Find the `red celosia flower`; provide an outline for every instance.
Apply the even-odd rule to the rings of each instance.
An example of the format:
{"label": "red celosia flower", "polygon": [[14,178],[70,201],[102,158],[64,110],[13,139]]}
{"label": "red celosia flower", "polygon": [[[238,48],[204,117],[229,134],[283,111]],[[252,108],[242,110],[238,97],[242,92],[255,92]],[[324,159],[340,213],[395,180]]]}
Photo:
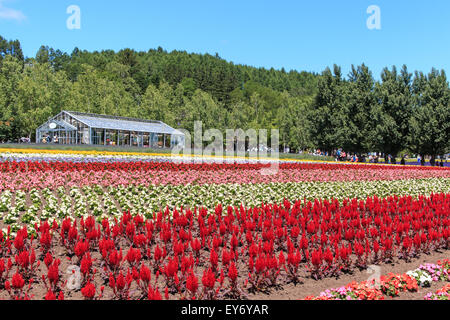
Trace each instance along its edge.
{"label": "red celosia flower", "polygon": [[29,254],[27,250],[23,250],[19,255],[16,255],[15,260],[18,265],[23,269],[27,269],[30,262]]}
{"label": "red celosia flower", "polygon": [[186,282],[186,288],[190,291],[192,295],[195,295],[198,289],[198,280],[196,276],[194,274],[192,270],[191,270],[190,274],[187,279]]}
{"label": "red celosia flower", "polygon": [[141,259],[141,253],[139,249],[135,249],[132,247],[131,246],[126,256],[126,258],[129,264],[132,265],[139,263]]}
{"label": "red celosia flower", "polygon": [[177,274],[178,270],[178,260],[176,257],[172,259],[169,259],[169,261],[164,270],[167,277],[172,278]]}
{"label": "red celosia flower", "polygon": [[48,269],[47,276],[51,284],[56,285],[59,280],[59,265],[60,263],[59,258],[52,263]]}
{"label": "red celosia flower", "polygon": [[72,223],[70,219],[71,218],[67,218],[63,220],[62,225],[62,231],[63,233],[67,233],[70,230]]}
{"label": "red celosia flower", "polygon": [[125,278],[122,273],[121,271],[116,279],[116,287],[118,291],[120,291],[124,289],[126,284],[125,279]]}
{"label": "red celosia flower", "polygon": [[238,272],[235,264],[233,260],[230,264],[228,271],[228,276],[232,282],[234,282],[236,281],[238,276]]}
{"label": "red celosia flower", "polygon": [[95,297],[96,291],[96,289],[94,285],[89,281],[88,282],[85,287],[82,288],[81,291],[82,294],[86,299],[91,300]]}
{"label": "red celosia flower", "polygon": [[89,252],[87,253],[86,253],[81,261],[81,265],[80,270],[84,275],[88,275],[91,271],[91,270],[93,263]]}
{"label": "red celosia flower", "polygon": [[140,269],[140,279],[143,281],[147,284],[150,282],[151,278],[151,274],[150,270],[147,266],[143,265],[142,265]]}
{"label": "red celosia flower", "polygon": [[13,275],[11,283],[13,287],[13,288],[17,289],[21,289],[23,288],[25,284],[25,280],[23,278],[21,274],[17,273]]}
{"label": "red celosia flower", "polygon": [[157,288],[153,289],[150,285],[148,291],[148,300],[158,301],[163,299],[158,289]]}
{"label": "red celosia flower", "polygon": [[162,253],[163,255],[162,251],[158,245],[157,245],[154,252],[154,257],[156,261],[159,261],[162,257]]}
{"label": "red celosia flower", "polygon": [[53,261],[53,258],[50,252],[47,252],[46,256],[45,254],[44,262],[47,267],[48,268],[49,268]]}
{"label": "red celosia flower", "polygon": [[44,232],[42,232],[40,239],[40,244],[47,250],[51,245],[51,238],[50,231],[46,229]]}
{"label": "red celosia flower", "polygon": [[203,286],[207,289],[213,289],[215,284],[216,280],[214,273],[211,269],[207,269],[209,270],[205,270],[203,274],[202,281]]}
{"label": "red celosia flower", "polygon": [[210,256],[210,261],[211,265],[214,270],[217,268],[219,258],[217,252],[216,253],[215,249],[212,249]]}
{"label": "red celosia flower", "polygon": [[45,300],[56,300],[56,297],[54,293],[50,290],[49,290],[46,295],[45,298]]}
{"label": "red celosia flower", "polygon": [[168,287],[166,287],[164,292],[165,296],[165,299],[168,300],[169,300],[169,296]]}
{"label": "red celosia flower", "polygon": [[315,267],[319,267],[322,263],[322,252],[318,250],[314,250],[311,255],[311,261],[312,263]]}
{"label": "red celosia flower", "polygon": [[17,234],[16,239],[15,237],[14,244],[15,248],[19,251],[22,251],[24,247],[24,239],[22,235],[21,234]]}

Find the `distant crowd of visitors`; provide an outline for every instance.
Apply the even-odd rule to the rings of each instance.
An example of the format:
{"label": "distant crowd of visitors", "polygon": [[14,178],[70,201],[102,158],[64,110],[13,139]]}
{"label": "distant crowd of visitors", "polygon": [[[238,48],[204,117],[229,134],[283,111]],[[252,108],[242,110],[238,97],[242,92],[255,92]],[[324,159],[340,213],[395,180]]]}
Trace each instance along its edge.
{"label": "distant crowd of visitors", "polygon": [[[384,159],[384,163],[389,164],[397,164],[397,158],[389,154],[383,154],[373,153],[366,155],[351,154],[339,149],[334,154],[336,161],[356,162],[360,162],[364,163],[368,161],[370,163],[380,163],[380,157]],[[431,157],[429,161],[431,166],[439,166],[444,167],[444,165],[447,161],[446,156],[437,158]],[[417,155],[417,163],[424,166],[426,162],[424,157]],[[406,154],[401,157],[400,164],[405,166],[409,155]]]}
{"label": "distant crowd of visitors", "polygon": [[[331,153],[317,149],[315,149],[310,151],[306,151],[309,155],[326,157],[330,156],[335,158],[335,161],[342,162],[365,163],[379,163],[394,164],[398,164],[396,157],[389,154],[381,154],[377,153],[361,154],[346,152],[341,149],[336,150]],[[447,161],[448,154],[446,158],[446,156],[434,158],[435,157],[429,157],[429,162],[431,166],[439,166],[444,167],[448,160]],[[418,155],[417,158],[417,164],[424,166],[427,162],[425,158]],[[406,165],[409,156],[406,154],[401,157],[400,162],[401,165]],[[411,159],[415,159],[414,155]],[[410,160],[409,160],[409,162],[415,162]],[[304,153],[302,150],[300,153]]]}

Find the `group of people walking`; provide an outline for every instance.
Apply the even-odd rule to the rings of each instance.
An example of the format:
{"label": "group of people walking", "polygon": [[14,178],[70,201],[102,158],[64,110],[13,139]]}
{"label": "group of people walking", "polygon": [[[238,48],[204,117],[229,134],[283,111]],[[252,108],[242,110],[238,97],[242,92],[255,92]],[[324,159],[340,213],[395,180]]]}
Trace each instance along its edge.
{"label": "group of people walking", "polygon": [[[352,162],[356,163],[361,162],[366,162],[366,157],[365,155],[351,154],[339,149],[340,150],[337,150],[335,155],[336,161]],[[369,161],[371,162],[375,159],[370,158]]]}

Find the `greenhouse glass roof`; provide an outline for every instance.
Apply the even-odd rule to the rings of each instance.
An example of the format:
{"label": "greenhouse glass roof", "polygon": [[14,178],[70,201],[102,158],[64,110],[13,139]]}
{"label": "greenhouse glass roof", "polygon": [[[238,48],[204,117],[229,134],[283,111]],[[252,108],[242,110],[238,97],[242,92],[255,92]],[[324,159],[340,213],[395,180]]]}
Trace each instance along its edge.
{"label": "greenhouse glass roof", "polygon": [[83,123],[92,128],[116,130],[130,131],[150,133],[156,133],[185,136],[182,132],[173,128],[162,122],[158,121],[143,120],[131,118],[111,116],[74,112],[68,111],[63,111],[75,119]]}
{"label": "greenhouse glass roof", "polygon": [[[54,130],[59,129],[63,129],[69,131],[75,131],[78,129],[65,121],[52,120],[45,123],[45,124],[38,128],[41,129]],[[50,124],[53,123],[57,126],[54,129],[50,128]]]}

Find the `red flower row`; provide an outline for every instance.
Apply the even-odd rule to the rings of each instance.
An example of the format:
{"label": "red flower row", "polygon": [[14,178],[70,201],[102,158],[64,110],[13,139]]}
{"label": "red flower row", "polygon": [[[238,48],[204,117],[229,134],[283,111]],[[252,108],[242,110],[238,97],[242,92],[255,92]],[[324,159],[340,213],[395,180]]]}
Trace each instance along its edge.
{"label": "red flower row", "polygon": [[[259,170],[270,167],[270,164],[232,163],[187,163],[165,162],[149,162],[145,161],[125,162],[112,161],[110,162],[82,162],[60,161],[48,162],[44,161],[12,162],[7,161],[0,164],[0,171],[5,172],[31,172],[60,171],[64,172],[69,171],[150,171],[154,170],[171,171],[185,171],[189,170],[202,171],[233,170]],[[314,163],[280,163],[278,168],[289,170],[343,170],[347,169],[354,170],[362,169],[379,170],[389,170],[396,169],[400,170],[439,171],[446,171],[450,170],[449,168],[433,167],[403,166],[372,165],[366,164]]]}

